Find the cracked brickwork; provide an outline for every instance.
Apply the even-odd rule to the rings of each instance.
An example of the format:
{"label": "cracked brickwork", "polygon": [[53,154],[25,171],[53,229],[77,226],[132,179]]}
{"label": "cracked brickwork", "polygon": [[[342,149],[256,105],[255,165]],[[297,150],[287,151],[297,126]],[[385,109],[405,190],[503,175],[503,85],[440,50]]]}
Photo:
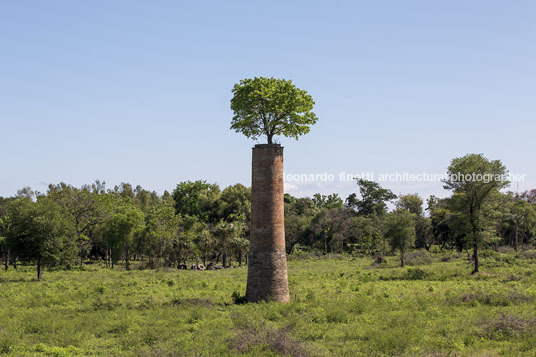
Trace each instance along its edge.
{"label": "cracked brickwork", "polygon": [[250,302],[256,302],[264,300],[284,302],[289,302],[289,297],[286,259],[284,221],[284,193],[283,170],[283,148],[278,144],[260,144],[253,147],[252,168],[251,224],[250,235],[250,252],[248,258],[248,270],[246,298]]}

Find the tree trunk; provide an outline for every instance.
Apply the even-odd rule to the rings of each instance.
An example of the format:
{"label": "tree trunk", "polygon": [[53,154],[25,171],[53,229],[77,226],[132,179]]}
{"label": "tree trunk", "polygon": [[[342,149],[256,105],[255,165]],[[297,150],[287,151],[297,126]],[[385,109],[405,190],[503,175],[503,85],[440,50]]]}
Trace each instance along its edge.
{"label": "tree trunk", "polygon": [[125,266],[127,271],[131,270],[130,269],[130,262],[129,249],[127,248],[125,252]]}
{"label": "tree trunk", "polygon": [[226,261],[227,259],[226,252],[223,252],[222,259],[222,264],[225,269],[226,266]]}
{"label": "tree trunk", "polygon": [[474,243],[473,251],[474,265],[474,269],[472,273],[473,274],[478,273],[479,271],[479,267],[478,248],[478,242],[475,238]]}
{"label": "tree trunk", "polygon": [[518,226],[516,222],[515,227],[515,235],[514,248],[516,252],[518,252],[518,248],[519,244],[518,239]]}
{"label": "tree trunk", "polygon": [[41,257],[39,257],[37,264],[37,279],[40,280],[41,280]]}
{"label": "tree trunk", "polygon": [[9,264],[10,253],[9,249],[6,249],[5,254],[4,252],[4,257],[5,261],[4,262],[5,270],[8,270]]}
{"label": "tree trunk", "polygon": [[240,268],[242,265],[242,251],[239,251],[238,254],[238,261]]}
{"label": "tree trunk", "polygon": [[479,272],[478,247],[478,236],[479,232],[478,225],[476,219],[476,215],[478,214],[478,210],[473,209],[472,205],[470,208],[469,215],[472,231],[473,247],[474,269],[472,273],[470,274],[474,274]]}
{"label": "tree trunk", "polygon": [[267,134],[267,136],[268,144],[272,144],[273,142],[273,134]]}
{"label": "tree trunk", "polygon": [[404,267],[404,253],[402,250],[400,253],[401,265],[401,267]]}

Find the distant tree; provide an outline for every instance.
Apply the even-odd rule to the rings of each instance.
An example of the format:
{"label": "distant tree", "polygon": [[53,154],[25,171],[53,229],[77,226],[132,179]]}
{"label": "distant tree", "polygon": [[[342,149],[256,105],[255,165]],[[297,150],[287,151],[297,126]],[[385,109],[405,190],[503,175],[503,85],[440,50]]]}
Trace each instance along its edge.
{"label": "distant tree", "polygon": [[357,183],[359,187],[361,199],[359,199],[355,193],[351,194],[346,201],[347,206],[357,210],[358,214],[363,215],[371,215],[373,214],[381,216],[385,214],[387,209],[387,202],[397,198],[397,196],[387,189],[382,188],[378,183],[362,179],[357,179]]}
{"label": "distant tree", "polygon": [[432,221],[430,217],[418,216],[416,218],[416,226],[415,224],[416,236],[415,247],[419,249],[423,248],[429,251],[434,240]]}
{"label": "distant tree", "polygon": [[207,265],[207,261],[210,249],[214,246],[214,239],[209,229],[204,227],[196,236],[195,243],[197,248],[199,252],[203,258],[203,263],[206,268]]}
{"label": "distant tree", "polygon": [[227,267],[227,259],[231,241],[234,236],[235,238],[235,228],[232,223],[227,222],[222,220],[214,226],[212,231],[221,252],[222,256],[222,263],[223,267]]}
{"label": "distant tree", "polygon": [[433,237],[431,221],[430,217],[425,217],[422,206],[423,201],[418,194],[406,194],[398,197],[398,200],[395,204],[396,208],[405,209],[415,215],[415,227],[416,235],[415,248],[422,248],[429,250],[433,241]]}
{"label": "distant tree", "polygon": [[345,248],[351,235],[349,231],[351,220],[355,213],[347,207],[343,207],[341,208],[323,209],[312,220],[311,226],[316,242],[321,245],[318,247],[326,254],[336,251],[343,251]]}
{"label": "distant tree", "polygon": [[73,222],[75,229],[80,261],[80,265],[88,255],[91,247],[90,237],[93,229],[104,219],[104,215],[102,207],[100,203],[99,195],[91,190],[91,186],[84,186],[79,189],[68,184],[62,183],[55,185],[49,185],[47,196],[55,202],[65,208],[69,214]]}
{"label": "distant tree", "polygon": [[224,219],[228,221],[233,219],[233,217],[242,216],[248,221],[249,221],[251,214],[251,189],[241,184],[236,184],[227,187],[222,191],[220,200],[221,210],[220,216]]}
{"label": "distant tree", "polygon": [[350,227],[350,235],[351,233],[350,241],[352,245],[352,250],[356,250],[365,254],[372,254],[378,251],[385,253],[385,247],[382,245],[383,241],[382,222],[380,217],[374,215],[368,216],[363,216],[359,215],[351,218]]}
{"label": "distant tree", "polygon": [[177,268],[183,263],[185,264],[189,255],[196,252],[196,239],[200,237],[201,233],[208,228],[207,223],[200,221],[197,216],[183,215],[185,216],[180,217],[179,226],[179,230],[174,239],[174,250],[176,253]]}
{"label": "distant tree", "polygon": [[404,260],[406,251],[410,248],[415,240],[415,215],[405,209],[398,208],[394,211],[389,213],[386,218],[385,225],[386,230],[385,234],[389,241],[392,249],[398,249],[400,253],[401,266],[404,267]]}
{"label": "distant tree", "polygon": [[198,218],[202,222],[216,222],[219,218],[219,208],[221,193],[219,186],[215,184],[209,184],[205,181],[199,180],[194,182],[188,181],[179,183],[173,192],[173,196],[175,203],[175,207],[176,213],[183,216],[187,215]]}
{"label": "distant tree", "polygon": [[10,200],[2,197],[0,197],[0,252],[4,259],[4,264],[5,270],[8,270],[9,265],[10,253],[10,248],[8,244],[7,235],[10,229],[11,222],[11,218],[9,214],[9,210],[8,207]]}
{"label": "distant tree", "polygon": [[454,194],[457,194],[461,203],[458,207],[458,212],[466,214],[471,231],[467,232],[473,247],[474,268],[472,273],[477,273],[479,270],[478,247],[482,244],[484,236],[482,233],[484,229],[482,222],[482,217],[483,207],[493,193],[508,185],[509,181],[503,180],[506,170],[502,163],[498,160],[489,161],[481,154],[469,154],[463,157],[453,159],[448,169],[449,178],[444,181],[444,185],[445,189],[453,190]]}
{"label": "distant tree", "polygon": [[336,193],[328,195],[322,195],[319,193],[315,193],[317,194],[314,194],[312,199],[314,204],[319,208],[326,209],[336,208],[340,208],[343,207],[343,200]]}
{"label": "distant tree", "polygon": [[13,202],[12,209],[13,226],[8,234],[8,242],[14,251],[17,257],[24,261],[37,264],[37,278],[41,279],[43,267],[50,266],[65,265],[70,266],[73,262],[77,255],[77,248],[75,242],[75,229],[64,208],[44,196],[39,196],[36,203],[24,197]]}
{"label": "distant tree", "polygon": [[500,208],[503,212],[503,217],[501,230],[506,244],[513,244],[514,248],[517,252],[524,241],[527,242],[536,235],[536,205],[532,204],[518,196],[510,193],[502,196],[503,199],[500,203]]}
{"label": "distant tree", "polygon": [[231,106],[234,114],[230,128],[255,140],[260,136],[266,135],[268,144],[272,144],[274,135],[281,135],[297,139],[301,135],[308,133],[311,125],[315,124],[317,120],[316,114],[311,111],[315,103],[310,95],[304,90],[299,89],[289,80],[260,77],[252,79],[245,79],[234,85]]}
{"label": "distant tree", "polygon": [[105,221],[105,234],[108,244],[112,250],[112,265],[123,255],[125,262],[125,266],[126,270],[130,270],[130,261],[135,245],[135,241],[136,235],[143,233],[144,223],[144,217],[142,212],[136,207],[126,201],[119,206],[115,208],[115,212]]}
{"label": "distant tree", "polygon": [[536,189],[531,189],[533,190],[528,190],[524,192],[520,195],[521,198],[531,204],[536,204]]}
{"label": "distant tree", "polygon": [[407,195],[402,195],[398,197],[398,201],[394,204],[398,208],[405,209],[417,216],[421,216],[423,213],[422,207],[423,201],[417,194],[405,194]]}
{"label": "distant tree", "polygon": [[154,268],[155,264],[154,260],[156,256],[161,256],[166,253],[169,253],[173,248],[174,239],[179,229],[179,218],[175,214],[174,207],[170,205],[162,205],[158,207],[152,207],[145,216],[145,227],[142,234],[137,235],[139,239],[137,246],[140,253],[148,255],[149,259],[149,267]]}
{"label": "distant tree", "polygon": [[313,200],[309,198],[297,198],[287,194],[285,196],[285,245],[287,254],[291,254],[297,244],[304,243],[311,232],[311,226],[313,218],[320,210],[315,204]]}

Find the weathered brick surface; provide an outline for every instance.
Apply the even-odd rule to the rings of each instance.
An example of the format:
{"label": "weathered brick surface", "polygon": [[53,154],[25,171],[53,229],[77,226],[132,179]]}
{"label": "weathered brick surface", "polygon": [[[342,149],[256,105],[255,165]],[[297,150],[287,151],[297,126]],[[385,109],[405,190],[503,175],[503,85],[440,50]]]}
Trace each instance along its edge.
{"label": "weathered brick surface", "polygon": [[278,144],[260,144],[253,147],[252,170],[251,225],[250,234],[250,252],[248,258],[248,272],[246,298],[249,302],[255,302],[265,300],[288,302],[289,298],[285,245],[284,218],[284,193],[283,170],[283,148]]}

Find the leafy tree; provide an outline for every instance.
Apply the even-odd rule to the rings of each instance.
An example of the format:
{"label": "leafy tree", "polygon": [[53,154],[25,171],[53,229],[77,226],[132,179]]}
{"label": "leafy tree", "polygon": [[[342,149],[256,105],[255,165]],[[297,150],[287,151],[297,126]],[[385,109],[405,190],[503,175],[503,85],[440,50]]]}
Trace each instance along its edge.
{"label": "leafy tree", "polygon": [[179,183],[173,193],[173,197],[175,202],[175,206],[176,214],[184,216],[187,215],[198,218],[201,222],[216,222],[219,218],[219,200],[221,196],[221,192],[219,186],[215,184],[209,184],[205,181],[199,180],[194,182],[188,181]]}
{"label": "leafy tree", "polygon": [[405,209],[398,208],[394,211],[389,213],[386,218],[386,230],[385,234],[389,241],[392,249],[398,249],[400,253],[401,266],[404,267],[404,259],[406,251],[410,248],[415,240],[415,215]]}
{"label": "leafy tree", "polygon": [[433,234],[432,221],[430,217],[425,217],[421,216],[416,216],[416,225],[415,223],[416,236],[415,247],[419,249],[423,248],[429,251],[433,242]]}
{"label": "leafy tree", "polygon": [[398,201],[395,204],[397,208],[405,209],[409,211],[413,214],[420,217],[423,213],[422,207],[423,201],[417,194],[408,194],[406,195],[402,195],[398,197]]}
{"label": "leafy tree", "polygon": [[351,218],[350,227],[350,238],[349,238],[352,249],[367,254],[371,254],[378,251],[385,253],[385,247],[382,245],[383,241],[382,222],[380,217],[373,215],[369,216],[357,216]]}
{"label": "leafy tree", "polygon": [[47,196],[55,202],[65,208],[70,215],[74,225],[80,260],[81,265],[84,258],[86,258],[91,247],[90,237],[93,229],[103,220],[103,213],[98,194],[92,192],[90,186],[84,186],[80,189],[63,183],[56,185],[49,185]]}
{"label": "leafy tree", "polygon": [[136,207],[126,201],[116,208],[115,212],[109,217],[105,223],[105,233],[108,244],[112,250],[112,265],[123,255],[125,262],[125,266],[126,270],[130,270],[130,261],[134,246],[136,235],[142,233],[144,226],[144,217],[142,212]]}
{"label": "leafy tree", "polygon": [[209,229],[205,228],[201,230],[201,231],[197,236],[195,242],[196,245],[200,253],[203,257],[203,263],[205,267],[207,266],[207,262],[209,251],[212,247],[214,244],[214,239]]}
{"label": "leafy tree", "polygon": [[235,249],[241,247],[241,251],[245,250],[246,243],[241,240],[247,227],[243,216],[235,216],[231,222],[227,222],[222,219],[213,227],[213,234],[217,241],[222,253],[222,263],[225,268],[227,265],[227,258],[234,245]]}
{"label": "leafy tree", "polygon": [[416,235],[415,248],[422,248],[429,250],[433,241],[432,227],[430,218],[424,217],[424,213],[422,207],[423,201],[418,194],[408,194],[399,196],[398,200],[395,204],[397,208],[405,209],[415,215],[415,227]]}
{"label": "leafy tree", "polygon": [[354,212],[346,207],[339,208],[325,209],[319,212],[312,220],[312,230],[318,243],[321,243],[321,248],[325,255],[335,250],[343,250],[348,242],[350,223],[350,218],[354,216]]}
{"label": "leafy tree", "polygon": [[255,140],[260,136],[266,135],[268,144],[272,144],[274,135],[281,135],[297,139],[301,135],[308,133],[311,125],[316,124],[317,116],[312,110],[315,103],[310,95],[304,90],[299,89],[289,80],[259,77],[252,79],[245,79],[234,85],[231,106],[234,114],[230,128]]}
{"label": "leafy tree", "polygon": [[536,204],[536,189],[531,189],[533,190],[528,190],[524,192],[520,195],[521,198],[531,204]]}
{"label": "leafy tree", "polygon": [[527,242],[536,235],[536,206],[523,199],[522,196],[509,193],[502,195],[499,207],[503,215],[500,230],[504,239],[505,244],[513,244],[515,250],[518,251],[520,245],[522,245],[524,241]]}
{"label": "leafy tree", "polygon": [[77,251],[74,238],[75,234],[75,229],[64,208],[44,196],[39,196],[36,203],[27,198],[22,198],[13,202],[12,209],[13,226],[8,235],[8,242],[15,252],[18,258],[25,262],[37,263],[37,278],[41,280],[42,268],[46,266],[71,265],[77,255]]}
{"label": "leafy tree", "polygon": [[9,206],[10,200],[2,197],[0,197],[0,253],[2,253],[4,260],[4,264],[5,270],[8,270],[9,265],[10,253],[10,248],[8,244],[7,235],[10,229],[11,223],[11,218],[9,214]]}
{"label": "leafy tree", "polygon": [[251,212],[251,189],[241,184],[235,184],[227,187],[222,191],[220,200],[221,210],[220,216],[224,219],[228,221],[233,219],[233,217],[242,216],[248,221],[250,220]]}
{"label": "leafy tree", "polygon": [[336,193],[328,195],[322,195],[319,193],[315,193],[312,199],[316,207],[329,209],[332,208],[339,208],[343,207],[343,200]]}
{"label": "leafy tree", "polygon": [[200,236],[202,231],[207,230],[207,224],[200,221],[197,216],[184,215],[186,216],[181,217],[179,224],[180,229],[174,240],[174,249],[176,252],[177,265],[180,266],[182,262],[186,262],[188,255],[195,252],[195,244],[196,238]]}
{"label": "leafy tree", "polygon": [[296,198],[286,193],[285,198],[285,230],[286,250],[287,254],[291,254],[293,251],[296,245],[306,241],[307,237],[311,232],[311,226],[313,218],[320,210],[315,204],[313,200],[309,198]]}
{"label": "leafy tree", "polygon": [[163,256],[167,252],[172,251],[174,239],[179,229],[179,219],[175,214],[174,207],[170,205],[161,205],[161,206],[151,208],[145,217],[145,226],[143,234],[138,235],[139,240],[138,245],[138,251],[148,255],[149,259],[149,267],[154,268],[155,264],[154,260],[156,256]]}
{"label": "leafy tree", "polygon": [[481,154],[469,154],[463,157],[453,159],[448,169],[449,178],[444,181],[444,185],[445,189],[453,190],[458,196],[461,202],[457,207],[458,212],[466,215],[469,222],[470,229],[467,233],[473,246],[473,250],[474,268],[473,273],[477,273],[479,270],[478,247],[483,243],[484,234],[482,234],[484,229],[482,217],[483,207],[493,193],[508,185],[508,181],[504,180],[506,170],[502,163],[498,160],[489,161]]}
{"label": "leafy tree", "polygon": [[354,193],[349,196],[346,201],[347,206],[357,210],[358,214],[367,216],[373,214],[381,216],[385,214],[387,210],[387,202],[398,197],[388,189],[382,188],[378,183],[363,179],[357,179],[357,183],[359,187],[361,199],[358,199],[356,194]]}

